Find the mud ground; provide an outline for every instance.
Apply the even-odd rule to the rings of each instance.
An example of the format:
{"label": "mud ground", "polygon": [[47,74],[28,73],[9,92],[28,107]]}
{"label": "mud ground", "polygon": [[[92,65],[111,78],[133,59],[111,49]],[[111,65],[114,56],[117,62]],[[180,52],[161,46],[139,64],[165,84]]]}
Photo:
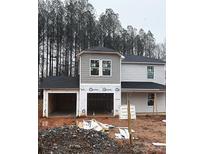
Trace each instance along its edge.
{"label": "mud ground", "polygon": [[[153,153],[162,154],[166,153],[166,148],[164,147],[157,147],[151,144],[154,142],[166,143],[166,123],[165,123],[161,121],[167,117],[161,115],[159,116],[155,115],[149,116],[144,116],[140,115],[138,116],[137,116],[136,120],[132,120],[132,128],[135,132],[134,131],[133,135],[135,139],[133,141],[133,145],[131,146],[133,153],[145,153],[149,154]],[[42,130],[48,128],[52,128],[59,127],[65,125],[75,125],[77,120],[78,121],[94,119],[103,123],[114,125],[116,127],[127,127],[127,120],[120,120],[119,118],[109,117],[98,117],[74,118],[70,118],[56,117],[54,118],[39,118],[39,130]],[[123,140],[115,139],[115,133],[118,133],[118,128],[114,128],[109,130],[108,134],[110,138],[114,139],[116,141],[120,144],[124,145],[128,143],[128,141],[127,140]]]}

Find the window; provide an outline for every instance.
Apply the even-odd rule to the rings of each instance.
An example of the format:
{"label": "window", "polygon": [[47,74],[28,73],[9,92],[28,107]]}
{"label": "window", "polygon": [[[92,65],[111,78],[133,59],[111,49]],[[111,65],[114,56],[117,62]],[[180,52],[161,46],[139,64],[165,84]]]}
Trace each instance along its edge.
{"label": "window", "polygon": [[99,60],[92,60],[90,61],[91,75],[99,75]]}
{"label": "window", "polygon": [[91,59],[90,62],[90,75],[95,76],[111,76],[111,60],[101,60]]}
{"label": "window", "polygon": [[102,63],[102,74],[105,76],[110,76],[111,74],[111,61],[109,60],[103,60]]}
{"label": "window", "polygon": [[154,79],[154,66],[147,66],[147,78],[150,79]]}
{"label": "window", "polygon": [[153,106],[154,104],[154,93],[148,93],[148,106]]}

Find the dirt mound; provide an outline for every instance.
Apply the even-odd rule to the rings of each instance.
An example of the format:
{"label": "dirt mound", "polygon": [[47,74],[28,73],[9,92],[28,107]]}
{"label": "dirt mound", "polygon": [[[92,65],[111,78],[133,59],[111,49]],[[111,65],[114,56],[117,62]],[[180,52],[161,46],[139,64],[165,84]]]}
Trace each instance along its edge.
{"label": "dirt mound", "polygon": [[92,130],[86,130],[78,128],[77,126],[72,125],[70,126],[65,126],[54,128],[47,129],[39,131],[39,137],[38,141],[39,147],[39,154],[49,153],[50,154],[55,154],[59,153],[63,154],[72,153],[97,153],[95,154],[104,153],[110,153],[114,154],[125,153],[133,153],[130,146],[128,145],[121,145],[119,144],[114,140],[108,137],[109,136],[105,133]]}

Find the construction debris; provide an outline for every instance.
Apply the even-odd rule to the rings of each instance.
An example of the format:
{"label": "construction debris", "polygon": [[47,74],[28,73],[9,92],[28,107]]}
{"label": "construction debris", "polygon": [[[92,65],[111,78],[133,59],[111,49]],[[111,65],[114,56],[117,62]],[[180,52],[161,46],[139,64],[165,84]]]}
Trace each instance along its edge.
{"label": "construction debris", "polygon": [[164,143],[152,143],[153,145],[158,146],[166,146],[166,144]]}
{"label": "construction debris", "polygon": [[76,126],[72,125],[70,126],[64,126],[55,128],[51,128],[44,130],[39,131],[38,144],[39,150],[38,154],[57,154],[80,153],[87,154],[92,153],[96,154],[103,153],[101,154],[111,153],[115,154],[120,153],[132,153],[131,148],[129,148],[129,145],[123,145],[119,144],[114,140],[110,138],[109,138],[107,134],[99,131],[82,129]]}
{"label": "construction debris", "polygon": [[[129,132],[127,127],[118,127],[119,129],[119,133],[115,133],[115,137],[118,139],[129,139]],[[130,131],[134,132],[136,131],[132,130]]]}
{"label": "construction debris", "polygon": [[[116,139],[115,132],[121,137],[119,129],[123,127],[127,128],[127,120],[120,120],[117,116],[116,118],[110,117],[97,117],[94,119],[104,124],[110,124],[115,126],[115,128],[109,130],[109,134],[99,131],[81,129],[78,127],[74,128],[70,128],[70,125],[76,125],[77,121],[90,120],[92,119],[88,118],[76,118],[75,120],[72,118],[39,118],[39,132],[46,130],[46,132],[53,128],[52,130],[56,130],[56,134],[52,131],[45,136],[46,133],[39,133],[39,151],[41,148],[44,153],[51,154],[50,150],[54,154],[59,153],[63,154],[67,152],[68,153],[95,153],[91,150],[96,147],[99,148],[98,144],[100,139],[104,138],[103,143],[102,149],[106,146],[104,135],[95,135],[98,134],[103,134],[108,135],[110,139],[115,141],[127,149],[132,150],[133,153],[147,153],[166,154],[166,146],[156,146],[152,144],[153,142],[166,143],[166,124],[162,120],[166,119],[166,116],[138,116],[136,120],[132,122],[132,128],[136,132],[132,133],[134,138],[132,146],[128,144],[128,139]],[[61,126],[65,126],[65,125],[69,126],[68,130],[60,130]],[[109,149],[99,153],[101,153],[116,153],[112,151],[108,152]],[[86,132],[90,132],[89,134],[85,135]],[[70,131],[67,135],[66,131]],[[51,150],[56,147],[58,149]],[[41,135],[45,135],[43,138]],[[70,152],[66,151],[70,149]],[[66,152],[62,152],[63,149]],[[123,153],[129,153],[128,151]],[[94,151],[98,152],[97,149]],[[66,129],[65,127],[61,129]],[[80,131],[80,133],[77,132]],[[121,152],[116,152],[117,153]]]}
{"label": "construction debris", "polygon": [[81,122],[77,122],[77,126],[80,128],[90,130],[90,129],[98,131],[102,131],[103,132],[107,131],[111,128],[115,128],[114,127],[113,125],[104,124],[95,120],[96,119],[91,119],[93,120],[84,120]]}
{"label": "construction debris", "polygon": [[[121,105],[120,110],[119,119],[128,119],[128,112],[127,105]],[[130,105],[131,119],[136,119],[136,115],[135,106],[134,105]]]}

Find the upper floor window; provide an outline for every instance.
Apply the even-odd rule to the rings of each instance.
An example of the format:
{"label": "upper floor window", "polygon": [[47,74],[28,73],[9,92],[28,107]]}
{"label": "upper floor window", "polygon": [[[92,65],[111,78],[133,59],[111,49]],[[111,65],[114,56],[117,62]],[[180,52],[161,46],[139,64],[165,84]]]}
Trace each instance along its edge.
{"label": "upper floor window", "polygon": [[111,74],[111,60],[101,60],[91,59],[90,62],[90,75],[97,76],[110,76]]}
{"label": "upper floor window", "polygon": [[147,78],[150,79],[154,79],[154,66],[147,66]]}
{"label": "upper floor window", "polygon": [[109,60],[103,60],[102,63],[102,74],[105,76],[110,76],[111,74],[111,61]]}
{"label": "upper floor window", "polygon": [[91,68],[91,75],[99,75],[99,60],[91,60],[90,66]]}

